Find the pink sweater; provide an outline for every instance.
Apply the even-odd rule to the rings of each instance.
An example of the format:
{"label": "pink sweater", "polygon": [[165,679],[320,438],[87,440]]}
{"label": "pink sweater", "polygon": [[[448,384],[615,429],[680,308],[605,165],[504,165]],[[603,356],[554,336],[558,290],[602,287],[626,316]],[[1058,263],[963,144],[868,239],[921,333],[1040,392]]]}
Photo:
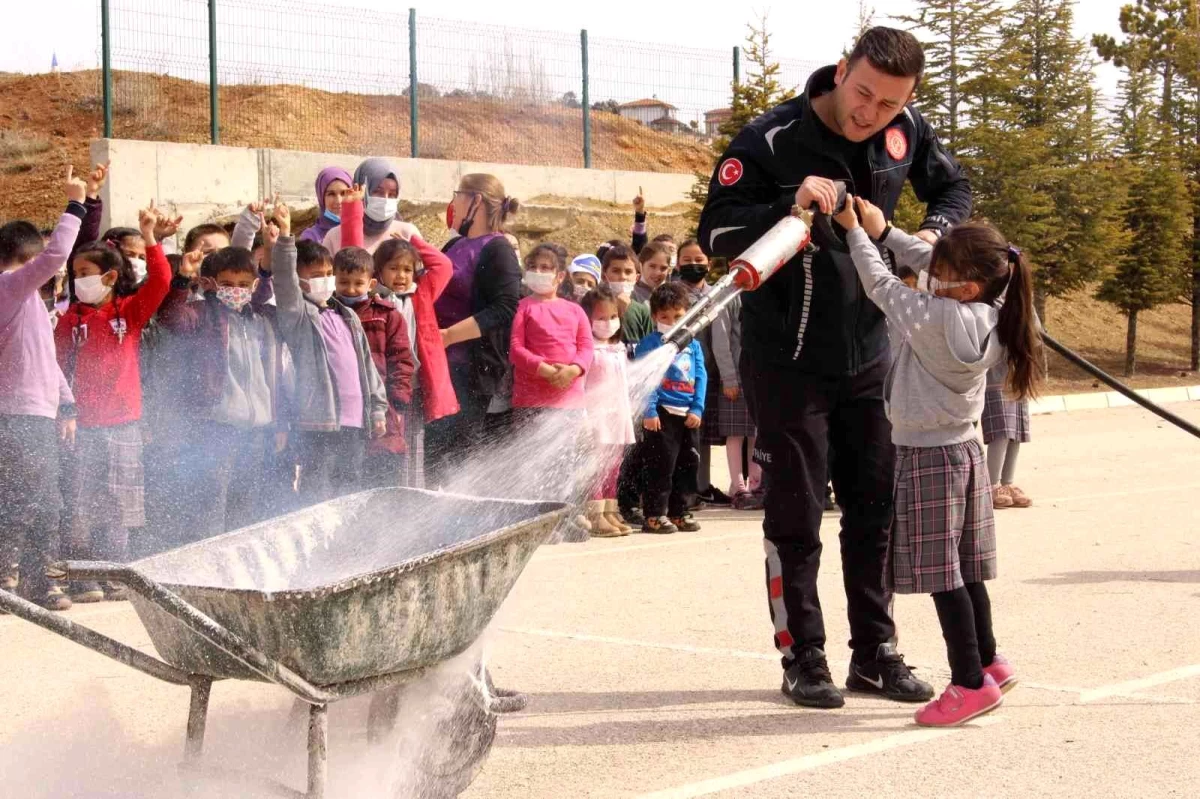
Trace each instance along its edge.
{"label": "pink sweater", "polygon": [[45,304],[37,292],[67,261],[76,239],[84,212],[83,205],[72,203],[70,211],[62,215],[45,250],[24,265],[0,275],[0,415],[24,415],[56,419],[60,405],[73,403],[73,398],[57,362],[53,334]]}
{"label": "pink sweater", "polygon": [[514,371],[512,405],[517,408],[557,408],[580,409],[585,407],[585,382],[582,375],[565,390],[557,389],[536,373],[543,363],[578,366],[585,374],[592,365],[594,347],[590,321],[581,307],[573,302],[560,298],[544,301],[536,297],[527,297],[519,303],[512,327],[510,358]]}

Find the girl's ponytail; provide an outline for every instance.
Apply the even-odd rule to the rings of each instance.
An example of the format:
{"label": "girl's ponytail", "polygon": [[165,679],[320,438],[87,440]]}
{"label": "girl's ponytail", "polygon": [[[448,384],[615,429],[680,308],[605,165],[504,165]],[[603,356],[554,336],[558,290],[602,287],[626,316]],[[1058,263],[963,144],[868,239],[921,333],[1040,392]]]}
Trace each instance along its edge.
{"label": "girl's ponytail", "polygon": [[1015,248],[1008,247],[1008,260],[1010,272],[1007,290],[999,314],[997,333],[1002,344],[1007,348],[1008,388],[1017,399],[1025,400],[1035,398],[1043,380],[1043,365],[1039,327],[1033,308],[1033,283],[1031,270],[1023,254]]}

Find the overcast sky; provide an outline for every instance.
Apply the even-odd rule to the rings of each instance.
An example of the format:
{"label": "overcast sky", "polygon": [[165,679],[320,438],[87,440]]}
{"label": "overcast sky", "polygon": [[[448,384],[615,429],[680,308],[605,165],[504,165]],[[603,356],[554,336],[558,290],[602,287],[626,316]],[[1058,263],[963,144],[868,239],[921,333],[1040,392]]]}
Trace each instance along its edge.
{"label": "overcast sky", "polygon": [[[833,62],[854,33],[858,7],[854,0],[798,0],[719,4],[689,0],[607,0],[603,3],[476,0],[436,3],[417,0],[420,78],[440,86],[462,86],[496,67],[506,51],[524,64],[536,60],[546,73],[544,90],[555,94],[578,85],[578,30],[589,29],[594,99],[631,100],[657,89],[680,108],[683,119],[726,102],[730,49],[743,41],[746,23],[768,11],[775,53],[783,61],[788,84],[801,83],[811,64]],[[408,73],[404,19],[409,3],[380,0],[323,0],[313,15],[297,14],[267,0],[226,0],[217,8],[222,28],[222,81],[299,82],[342,91],[392,91],[406,81]],[[133,68],[206,79],[205,0],[112,0],[116,67]],[[45,72],[55,52],[62,69],[96,67],[99,60],[99,0],[53,0],[13,5],[6,13],[10,31],[22,31],[0,47],[0,71]],[[1117,14],[1124,0],[1089,0],[1076,6],[1076,33],[1085,38],[1096,32],[1118,33]],[[913,0],[873,0],[877,24],[914,9]],[[1118,71],[1103,65],[1098,86],[1111,98],[1115,93]],[[500,25],[549,33],[497,37]],[[433,18],[474,22],[464,30],[440,24]],[[652,48],[629,48],[624,42],[654,43]]]}

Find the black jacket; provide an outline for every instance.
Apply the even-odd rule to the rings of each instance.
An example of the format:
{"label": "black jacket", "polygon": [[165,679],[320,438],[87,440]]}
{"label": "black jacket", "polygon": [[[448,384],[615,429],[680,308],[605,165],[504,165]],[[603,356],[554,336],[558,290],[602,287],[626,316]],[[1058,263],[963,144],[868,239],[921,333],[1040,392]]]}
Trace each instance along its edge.
{"label": "black jacket", "polygon": [[[503,236],[497,236],[483,247],[478,258],[472,286],[471,303],[472,314],[481,331],[481,338],[471,342],[471,363],[470,388],[477,396],[490,398],[500,390],[508,366],[512,324],[520,298],[521,278],[520,266],[513,248]],[[444,253],[453,242],[453,238],[443,249]]]}
{"label": "black jacket", "polygon": [[[929,206],[921,228],[941,231],[970,217],[972,206],[969,183],[955,160],[943,149],[931,127],[915,109],[907,106],[881,133],[859,145],[833,133],[819,121],[808,99],[833,90],[834,66],[814,72],[804,93],[751,122],[733,140],[714,173],[699,228],[701,243],[712,256],[737,257],[791,209],[796,191],[805,178],[812,175],[847,181],[851,193],[868,198],[891,218],[906,179],[911,180],[918,198]],[[742,296],[743,356],[763,365],[831,376],[857,374],[887,354],[886,318],[865,295],[847,250],[836,242],[816,242],[815,248],[794,258],[759,289]]]}

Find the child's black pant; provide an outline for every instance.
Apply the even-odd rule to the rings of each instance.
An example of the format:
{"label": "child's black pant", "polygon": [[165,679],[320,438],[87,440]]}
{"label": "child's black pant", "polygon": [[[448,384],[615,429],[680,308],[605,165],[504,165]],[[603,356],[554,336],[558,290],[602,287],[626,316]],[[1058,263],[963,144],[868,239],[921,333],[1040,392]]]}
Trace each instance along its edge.
{"label": "child's black pant", "polygon": [[15,563],[20,563],[20,594],[40,602],[52,585],[45,576],[45,569],[58,555],[58,532],[61,497],[59,486],[58,436],[55,419],[21,415],[0,415],[0,547],[0,560],[5,571]]}
{"label": "child's black pant", "polygon": [[300,435],[299,460],[301,469],[299,487],[301,504],[305,506],[362,490],[365,451],[367,442],[367,432],[360,428],[344,428],[338,431],[326,432],[303,431]]}
{"label": "child's black pant", "polygon": [[992,665],[996,652],[996,643],[993,632],[990,601],[984,582],[969,583],[955,590],[932,594],[946,643],[952,683],[966,688],[977,689],[983,685],[983,667]]}
{"label": "child's black pant", "polygon": [[677,518],[686,514],[696,494],[699,469],[698,430],[686,428],[685,417],[669,413],[660,405],[658,409],[661,431],[644,431],[643,451],[645,482],[643,513],[648,518],[667,516]]}

